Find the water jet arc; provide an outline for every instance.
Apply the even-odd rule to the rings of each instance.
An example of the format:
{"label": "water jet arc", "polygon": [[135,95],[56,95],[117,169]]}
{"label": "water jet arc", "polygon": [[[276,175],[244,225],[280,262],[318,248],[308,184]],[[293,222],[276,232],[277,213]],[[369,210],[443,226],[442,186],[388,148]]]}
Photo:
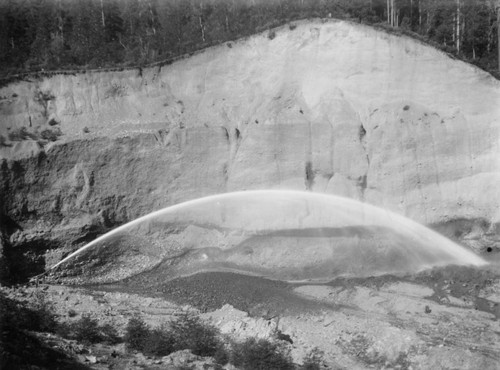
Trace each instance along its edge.
{"label": "water jet arc", "polygon": [[414,273],[430,267],[452,264],[480,266],[487,263],[473,252],[411,220],[384,209],[339,196],[308,192],[285,190],[261,190],[219,194],[190,201],[159,210],[128,223],[100,237],[71,254],[53,266],[51,272],[57,271],[62,281],[99,283],[119,281],[154,269],[156,278],[167,280],[203,271],[236,271],[287,281],[326,280],[341,276],[372,276],[390,273]]}

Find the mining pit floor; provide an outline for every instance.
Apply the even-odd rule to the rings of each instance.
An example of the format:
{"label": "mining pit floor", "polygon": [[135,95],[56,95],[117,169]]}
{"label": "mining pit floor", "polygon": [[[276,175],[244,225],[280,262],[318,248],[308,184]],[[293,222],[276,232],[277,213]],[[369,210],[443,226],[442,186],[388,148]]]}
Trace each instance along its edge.
{"label": "mining pit floor", "polygon": [[[48,290],[56,299],[58,308],[63,311],[71,309],[87,312],[105,322],[124,328],[127,318],[140,314],[150,325],[157,326],[186,311],[196,312],[219,328],[222,333],[240,340],[250,336],[265,337],[277,331],[288,336],[293,343],[285,343],[297,364],[315,347],[324,354],[326,369],[500,369],[500,273],[497,267],[479,268],[449,266],[425,271],[415,275],[401,276],[390,275],[368,278],[339,278],[327,283],[288,283],[228,272],[212,272],[202,273],[149,286],[142,277],[133,278],[119,284],[79,287],[51,286]],[[159,368],[153,362],[130,363],[124,368]]]}

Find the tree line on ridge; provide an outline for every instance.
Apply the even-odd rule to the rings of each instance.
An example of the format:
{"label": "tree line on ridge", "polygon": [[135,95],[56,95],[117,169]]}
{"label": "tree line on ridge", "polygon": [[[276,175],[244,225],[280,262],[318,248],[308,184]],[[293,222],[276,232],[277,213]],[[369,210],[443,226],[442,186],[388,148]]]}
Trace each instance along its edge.
{"label": "tree line on ridge", "polygon": [[310,18],[337,18],[384,27],[391,32],[404,33],[427,42],[476,65],[498,76],[498,67],[497,63],[498,25],[495,0],[77,0],[3,0],[0,4],[0,67],[3,75],[33,71],[47,71],[61,69],[86,69],[143,66],[177,57],[212,45],[237,39],[296,20]]}

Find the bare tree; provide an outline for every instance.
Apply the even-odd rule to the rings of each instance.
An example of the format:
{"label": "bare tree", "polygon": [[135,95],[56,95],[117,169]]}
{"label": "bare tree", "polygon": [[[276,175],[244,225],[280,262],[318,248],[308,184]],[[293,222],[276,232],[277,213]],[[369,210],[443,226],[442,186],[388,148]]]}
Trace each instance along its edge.
{"label": "bare tree", "polygon": [[387,21],[391,26],[396,27],[398,26],[398,23],[396,9],[396,5],[395,0],[387,0]]}
{"label": "bare tree", "polygon": [[497,14],[497,28],[498,38],[497,42],[498,56],[498,69],[500,72],[500,0],[497,0],[496,8]]}
{"label": "bare tree", "polygon": [[148,6],[151,23],[151,26],[153,35],[156,35],[155,20],[154,14],[153,12],[153,8],[151,2],[152,1],[148,1]]}
{"label": "bare tree", "polygon": [[105,18],[103,4],[103,0],[100,0],[101,12],[102,23],[102,27],[105,28]]}
{"label": "bare tree", "polygon": [[461,36],[461,13],[460,0],[456,0],[456,24],[455,43],[458,54],[460,52],[461,42],[460,44]]}
{"label": "bare tree", "polygon": [[205,26],[203,20],[203,5],[202,1],[200,1],[199,6],[199,11],[198,16],[199,24],[201,32],[201,35],[203,43],[207,42],[206,41],[205,34]]}

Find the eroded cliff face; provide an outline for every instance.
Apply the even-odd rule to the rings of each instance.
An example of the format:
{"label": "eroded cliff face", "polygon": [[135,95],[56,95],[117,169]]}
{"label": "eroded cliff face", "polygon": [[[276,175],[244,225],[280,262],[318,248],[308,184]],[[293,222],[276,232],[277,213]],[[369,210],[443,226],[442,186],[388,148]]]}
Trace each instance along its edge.
{"label": "eroded cliff face", "polygon": [[11,247],[24,246],[24,252],[45,250],[41,265],[54,263],[64,253],[112,227],[155,210],[193,198],[235,190],[274,188],[301,189],[338,194],[383,206],[440,230],[479,251],[495,249],[499,239],[500,207],[500,84],[490,75],[409,38],[390,35],[366,26],[337,21],[325,22],[301,22],[296,29],[280,28],[272,40],[264,34],[213,48],[167,66],[140,70],[64,75],[12,84],[0,89],[0,134],[6,137],[23,126],[38,135],[44,130],[59,126],[63,134],[54,143],[6,140],[0,150],[3,157],[0,170],[1,202],[5,227],[3,232]]}

